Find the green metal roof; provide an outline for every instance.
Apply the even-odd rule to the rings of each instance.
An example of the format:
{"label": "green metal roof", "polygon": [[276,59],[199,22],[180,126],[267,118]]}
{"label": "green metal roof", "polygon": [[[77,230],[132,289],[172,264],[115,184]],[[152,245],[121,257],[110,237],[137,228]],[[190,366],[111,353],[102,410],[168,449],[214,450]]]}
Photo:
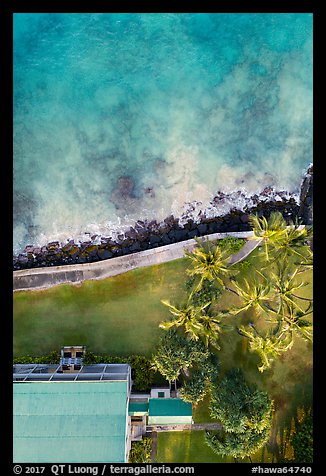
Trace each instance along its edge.
{"label": "green metal roof", "polygon": [[56,462],[115,462],[119,463],[125,461],[126,415],[127,409],[127,381],[102,381],[100,382],[41,382],[15,383],[13,395],[14,419],[13,423],[14,441],[14,462],[33,462],[37,463]]}
{"label": "green metal roof", "polygon": [[141,416],[142,415],[148,415],[148,412],[149,406],[148,402],[131,402],[130,400],[129,405],[129,414],[130,416],[137,415]]}
{"label": "green metal roof", "polygon": [[149,398],[149,416],[192,416],[192,407],[191,403],[184,402],[184,401],[178,398]]}

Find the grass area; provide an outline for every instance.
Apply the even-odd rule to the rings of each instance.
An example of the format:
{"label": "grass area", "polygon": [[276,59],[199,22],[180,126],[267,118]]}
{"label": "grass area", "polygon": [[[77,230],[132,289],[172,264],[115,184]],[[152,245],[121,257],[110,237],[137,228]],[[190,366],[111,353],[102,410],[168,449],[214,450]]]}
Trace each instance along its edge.
{"label": "grass area", "polygon": [[127,355],[134,354],[152,355],[159,336],[163,331],[158,328],[158,324],[168,316],[167,309],[161,304],[160,299],[169,299],[173,302],[178,302],[186,296],[186,291],[182,285],[187,264],[185,258],[160,265],[138,269],[113,277],[97,281],[85,281],[80,286],[63,284],[46,290],[32,291],[20,291],[14,293],[14,344],[13,349],[14,357],[25,355],[42,355],[54,350],[60,350],[61,345],[84,344],[95,354]]}
{"label": "grass area", "polygon": [[210,399],[210,395],[209,393],[205,395],[204,399],[197,404],[198,405],[193,405],[193,417],[194,423],[204,423],[217,422],[217,420],[212,418],[210,415],[209,407]]}
{"label": "grass area", "polygon": [[210,448],[206,444],[204,440],[204,431],[184,431],[180,432],[175,431],[171,432],[159,432],[157,435],[157,462],[160,463],[176,462],[181,463],[195,463],[199,462],[216,463],[224,461],[212,452]]}
{"label": "grass area", "polygon": [[[25,355],[40,355],[60,349],[62,345],[83,344],[96,354],[124,355],[139,354],[150,356],[155,350],[158,337],[163,331],[158,328],[158,324],[169,316],[169,312],[159,301],[166,298],[176,305],[186,298],[185,282],[188,263],[185,258],[160,265],[138,269],[118,276],[96,281],[87,281],[79,285],[62,285],[42,291],[14,292],[14,357]],[[247,340],[233,331],[223,333],[220,339],[221,350],[218,354],[221,364],[221,374],[231,367],[241,367],[248,382],[256,383],[260,388],[267,391],[275,403],[273,431],[268,445],[259,454],[252,456],[252,461],[282,461],[284,456],[291,457],[291,448],[288,443],[297,416],[312,403],[312,346],[297,338],[293,347],[273,364],[271,369],[260,374],[257,367],[259,360],[256,354],[248,353]],[[228,460],[219,458],[204,442],[204,432],[162,432],[158,436],[158,462],[222,462]],[[256,249],[246,261],[236,279],[239,280],[253,272],[254,265],[261,270],[263,265]],[[195,423],[215,421],[209,416],[209,395],[193,409]],[[225,290],[217,305],[218,309],[229,309],[237,304],[239,297]],[[303,297],[312,297],[312,270],[307,270],[299,278],[308,282],[308,286],[298,289],[297,294]],[[229,317],[229,323],[238,324],[241,317]],[[243,318],[255,322],[253,315],[248,313]],[[232,288],[232,281],[226,284]]]}
{"label": "grass area", "polygon": [[[157,463],[167,463],[171,462],[178,463],[233,463],[234,459],[231,457],[221,457],[214,453],[206,444],[204,438],[205,431],[190,431],[189,430],[180,432],[176,431],[168,432],[159,432],[157,435]],[[251,456],[252,462],[262,462],[269,463],[273,462],[273,455],[264,448]],[[251,461],[247,458],[238,461],[245,463]]]}

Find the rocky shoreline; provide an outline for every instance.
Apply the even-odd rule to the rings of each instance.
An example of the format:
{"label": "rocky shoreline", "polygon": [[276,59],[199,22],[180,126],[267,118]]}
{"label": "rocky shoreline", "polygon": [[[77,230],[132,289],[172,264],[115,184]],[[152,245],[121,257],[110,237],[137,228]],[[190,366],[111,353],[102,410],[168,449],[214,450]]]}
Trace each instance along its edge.
{"label": "rocky shoreline", "polygon": [[[250,231],[249,216],[252,212],[268,218],[272,211],[280,211],[287,221],[293,221],[297,219],[305,225],[312,225],[313,189],[313,168],[311,164],[302,182],[299,201],[285,191],[276,192],[271,188],[267,188],[259,195],[252,195],[248,201],[248,205],[241,210],[235,208],[223,216],[207,216],[204,211],[200,212],[197,220],[183,215],[182,219],[175,218],[172,214],[159,224],[156,220],[146,221],[138,221],[130,228],[114,238],[93,235],[87,240],[77,244],[73,239],[61,244],[58,240],[41,247],[26,245],[24,252],[13,257],[13,271],[23,269],[95,262],[190,239],[195,237],[214,233]],[[227,198],[227,194],[220,192],[212,200],[216,207]],[[236,192],[241,196],[241,192]]]}

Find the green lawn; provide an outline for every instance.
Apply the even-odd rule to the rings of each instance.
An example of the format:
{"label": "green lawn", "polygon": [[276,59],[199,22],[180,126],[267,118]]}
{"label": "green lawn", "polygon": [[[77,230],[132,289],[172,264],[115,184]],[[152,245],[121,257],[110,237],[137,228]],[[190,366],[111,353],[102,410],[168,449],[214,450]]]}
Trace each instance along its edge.
{"label": "green lawn", "polygon": [[[176,431],[168,432],[159,432],[157,435],[157,463],[167,463],[171,462],[178,463],[223,463],[234,462],[233,457],[220,457],[213,452],[206,444],[204,438],[204,431],[187,431],[189,430],[180,432]],[[268,463],[273,462],[273,457],[265,448],[251,456],[252,462],[263,462]],[[238,462],[251,462],[246,458]]]}
{"label": "green lawn", "polygon": [[213,453],[204,440],[204,431],[186,431],[178,432],[174,431],[172,432],[159,432],[157,435],[157,462],[160,463],[176,462],[181,463],[196,463],[200,462],[217,463],[226,460],[223,460]]}
{"label": "green lawn", "polygon": [[25,355],[42,355],[54,350],[60,350],[62,345],[82,344],[88,346],[89,350],[97,354],[103,353],[117,355],[143,354],[150,356],[154,350],[158,337],[163,331],[158,328],[159,322],[168,317],[167,309],[161,304],[160,299],[169,299],[173,302],[178,302],[187,295],[182,285],[187,264],[184,258],[160,265],[135,270],[113,277],[97,281],[85,281],[80,286],[64,284],[45,290],[15,292],[13,300],[14,306],[14,357]]}

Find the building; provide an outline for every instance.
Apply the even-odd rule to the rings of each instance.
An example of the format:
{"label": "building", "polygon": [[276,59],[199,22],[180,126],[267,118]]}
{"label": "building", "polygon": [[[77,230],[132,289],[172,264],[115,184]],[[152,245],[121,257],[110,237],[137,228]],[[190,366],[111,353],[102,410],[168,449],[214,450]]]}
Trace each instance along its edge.
{"label": "building", "polygon": [[132,382],[129,364],[103,364],[81,366],[80,370],[64,372],[61,365],[39,365],[14,365],[13,374],[13,431],[14,437],[13,446],[14,462],[37,463],[67,462],[72,463],[110,462],[121,463],[127,462],[130,449],[130,421],[128,413],[129,400]]}
{"label": "building", "polygon": [[132,441],[141,440],[151,426],[175,426],[193,423],[191,404],[183,402],[168,388],[152,388],[150,394],[132,394],[131,367],[127,364],[103,364],[83,365],[85,346],[62,347],[60,364],[17,364],[13,366],[13,431],[14,435],[13,450],[15,463],[111,463],[126,463],[128,459]]}
{"label": "building", "polygon": [[169,387],[165,388],[152,388],[150,394],[141,396],[136,394],[131,394],[129,404],[129,414],[132,440],[141,440],[143,435],[149,430],[149,427],[164,430],[164,426],[169,427],[168,429],[178,429],[178,426],[189,425],[193,424],[192,411],[192,405],[185,402],[176,396],[172,397]]}

